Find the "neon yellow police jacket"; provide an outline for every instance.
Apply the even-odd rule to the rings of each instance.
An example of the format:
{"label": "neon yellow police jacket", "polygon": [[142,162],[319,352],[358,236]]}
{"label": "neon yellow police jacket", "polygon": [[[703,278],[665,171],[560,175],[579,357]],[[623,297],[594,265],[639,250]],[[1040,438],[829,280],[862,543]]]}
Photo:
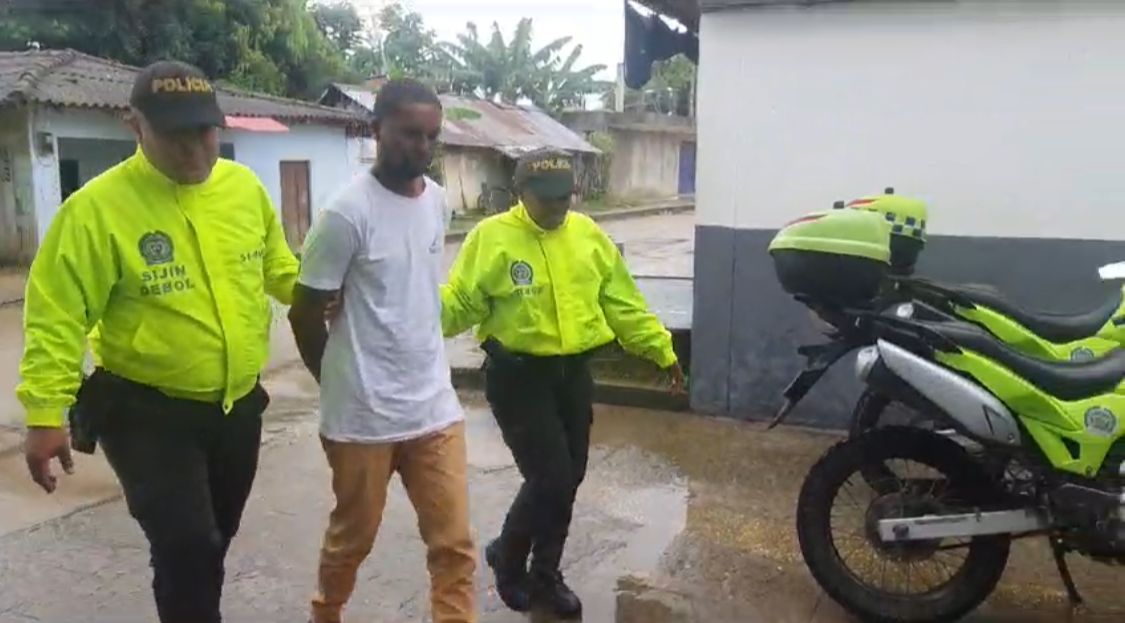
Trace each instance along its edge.
{"label": "neon yellow police jacket", "polygon": [[24,311],[25,346],[17,394],[27,411],[27,426],[61,426],[81,380],[81,368],[90,332],[96,361],[111,373],[154,387],[173,397],[220,402],[228,412],[234,401],[250,392],[268,359],[271,313],[267,293],[284,303],[290,303],[299,265],[288,246],[270,198],[255,174],[240,164],[220,159],[207,181],[197,185],[177,185],[154,168],[139,149],[135,155],[97,177],[69,197],[53,219],[29,272]]}
{"label": "neon yellow police jacket", "polygon": [[579,354],[618,340],[626,351],[653,361],[662,368],[676,363],[670,334],[648,308],[617,248],[600,227],[585,214],[570,212],[559,229],[548,231],[537,226],[521,203],[505,213],[485,219],[469,233],[451,270],[448,283],[442,286],[442,320],[445,336],[453,336],[479,325],[477,336],[482,341],[492,336],[511,351],[541,356]]}

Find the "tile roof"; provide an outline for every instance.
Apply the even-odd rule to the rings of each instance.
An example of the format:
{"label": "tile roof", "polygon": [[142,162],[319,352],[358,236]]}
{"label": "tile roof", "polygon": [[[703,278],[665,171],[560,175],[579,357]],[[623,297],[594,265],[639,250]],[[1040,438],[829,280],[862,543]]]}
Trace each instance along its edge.
{"label": "tile roof", "polygon": [[[543,148],[553,148],[572,152],[599,153],[598,149],[561,123],[537,108],[511,105],[450,95],[440,95],[445,112],[441,142],[446,145],[494,149],[514,159],[525,153]],[[332,86],[356,103],[368,110],[374,110],[375,93],[370,89],[359,85],[333,84]]]}
{"label": "tile roof", "polygon": [[[0,106],[11,103],[33,102],[58,106],[112,109],[128,109],[128,99],[138,68],[91,56],[72,50],[36,50],[21,52],[0,52]],[[316,122],[332,124],[351,124],[364,122],[361,115],[308,102],[243,91],[224,86],[217,86],[219,104],[228,116],[269,117],[294,122]]]}

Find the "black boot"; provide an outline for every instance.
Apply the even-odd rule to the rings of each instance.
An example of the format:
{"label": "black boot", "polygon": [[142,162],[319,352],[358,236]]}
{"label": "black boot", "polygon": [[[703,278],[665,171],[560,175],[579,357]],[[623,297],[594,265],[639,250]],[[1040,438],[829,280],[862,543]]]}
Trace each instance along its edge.
{"label": "black boot", "polygon": [[574,592],[566,584],[560,571],[544,572],[536,570],[531,577],[531,601],[536,607],[544,610],[560,618],[572,619],[580,617],[582,612],[582,603]]}
{"label": "black boot", "polygon": [[512,560],[507,556],[502,541],[498,538],[489,543],[485,551],[486,561],[494,573],[497,592],[504,604],[510,609],[517,612],[527,612],[530,608],[529,578],[526,567],[526,562]]}

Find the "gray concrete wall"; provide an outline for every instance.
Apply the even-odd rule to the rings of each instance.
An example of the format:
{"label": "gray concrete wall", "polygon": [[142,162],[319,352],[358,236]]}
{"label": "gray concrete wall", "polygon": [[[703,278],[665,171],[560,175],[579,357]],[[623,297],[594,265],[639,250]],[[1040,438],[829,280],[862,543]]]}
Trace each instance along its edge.
{"label": "gray concrete wall", "polygon": [[[795,349],[800,345],[825,341],[810,311],[782,291],[766,248],[776,231],[697,226],[696,232],[692,378],[692,405],[696,410],[748,419],[769,418],[781,404],[780,393],[805,364]],[[1095,307],[1121,286],[1099,281],[1097,267],[1125,257],[1125,244],[1116,241],[938,236],[930,240],[920,262],[918,274],[947,281],[982,283],[996,286],[1021,305],[1046,311],[1075,312]],[[860,389],[849,359],[840,362],[814,390],[789,420],[794,423],[833,427],[845,426]]]}
{"label": "gray concrete wall", "polygon": [[34,162],[31,151],[30,119],[26,108],[0,108],[0,264],[28,263],[31,258],[37,243],[35,206],[37,200],[34,185]]}
{"label": "gray concrete wall", "polygon": [[633,198],[661,198],[678,196],[680,145],[686,138],[677,134],[611,129],[614,146],[610,172],[610,194],[618,197]]}
{"label": "gray concrete wall", "polygon": [[496,186],[510,187],[512,182],[505,169],[503,158],[499,153],[491,150],[453,147],[447,146],[444,149],[442,164],[447,201],[450,209],[456,214],[478,209],[477,201],[481,193],[481,184],[486,183]]}

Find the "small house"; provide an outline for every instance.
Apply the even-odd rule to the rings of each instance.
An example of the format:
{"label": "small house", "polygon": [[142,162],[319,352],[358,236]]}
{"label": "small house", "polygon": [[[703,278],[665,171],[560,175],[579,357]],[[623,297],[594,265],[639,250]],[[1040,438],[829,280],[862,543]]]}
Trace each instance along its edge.
{"label": "small house", "polygon": [[[138,69],[74,51],[0,52],[0,263],[29,263],[61,202],[90,179],[135,153],[135,139],[122,120]],[[295,249],[301,244],[317,208],[356,171],[362,169],[362,137],[368,126],[363,115],[306,102],[220,87],[217,92],[228,126],[221,134],[221,154],[246,165],[258,174],[281,213],[287,237]]]}
{"label": "small house", "polygon": [[[552,148],[568,152],[575,156],[579,178],[579,193],[596,183],[590,181],[599,150],[575,133],[543,111],[533,107],[518,106],[445,94],[440,96],[444,111],[440,161],[437,173],[445,187],[450,208],[456,213],[472,210],[491,212],[506,209],[512,200],[512,179],[516,160],[522,155],[541,148]],[[372,114],[374,107],[376,83],[369,86],[333,84],[320,100],[322,104]]]}

